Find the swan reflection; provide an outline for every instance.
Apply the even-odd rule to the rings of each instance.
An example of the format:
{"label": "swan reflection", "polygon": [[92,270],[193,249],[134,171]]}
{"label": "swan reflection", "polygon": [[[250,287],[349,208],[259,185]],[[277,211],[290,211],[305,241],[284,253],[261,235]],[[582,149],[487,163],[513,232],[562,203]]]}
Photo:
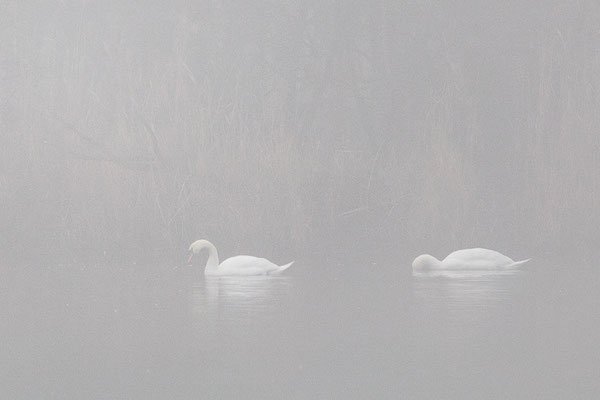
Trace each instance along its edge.
{"label": "swan reflection", "polygon": [[469,314],[473,317],[483,310],[487,312],[495,307],[513,301],[512,296],[516,285],[519,280],[517,276],[526,273],[521,270],[469,271],[441,271],[413,272],[413,293],[419,306],[453,314],[458,313],[464,315]]}
{"label": "swan reflection", "polygon": [[194,286],[192,296],[194,312],[200,314],[205,318],[223,321],[228,319],[242,324],[245,320],[251,321],[258,319],[267,315],[281,306],[280,302],[285,295],[292,282],[292,278],[285,276],[241,276],[208,276],[199,284]]}

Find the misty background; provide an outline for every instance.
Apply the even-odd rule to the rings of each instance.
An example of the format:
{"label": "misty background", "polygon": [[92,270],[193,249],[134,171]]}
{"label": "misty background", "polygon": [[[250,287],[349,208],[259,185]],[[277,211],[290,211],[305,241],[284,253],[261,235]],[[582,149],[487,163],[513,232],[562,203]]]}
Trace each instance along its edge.
{"label": "misty background", "polygon": [[223,255],[256,254],[283,262],[314,257],[376,257],[385,253],[408,268],[415,255],[426,252],[442,257],[456,248],[480,246],[497,249],[515,258],[575,257],[582,266],[598,256],[600,160],[600,30],[600,7],[596,1],[388,1],[96,1],[0,1],[0,246],[5,260],[25,261],[117,263],[150,260],[182,262],[189,243],[198,238],[211,239]]}
{"label": "misty background", "polygon": [[[38,1],[0,0],[0,397],[10,399],[332,399],[521,399],[600,399],[600,275],[598,267],[600,227],[600,4],[597,0],[413,1],[408,0]],[[453,250],[479,246],[494,249],[516,260],[533,258],[522,270],[412,275],[411,261],[422,252],[442,258]],[[204,254],[186,265],[188,245],[201,237],[215,243],[222,259],[239,253],[265,257],[278,264],[297,261],[280,276],[203,277]]]}

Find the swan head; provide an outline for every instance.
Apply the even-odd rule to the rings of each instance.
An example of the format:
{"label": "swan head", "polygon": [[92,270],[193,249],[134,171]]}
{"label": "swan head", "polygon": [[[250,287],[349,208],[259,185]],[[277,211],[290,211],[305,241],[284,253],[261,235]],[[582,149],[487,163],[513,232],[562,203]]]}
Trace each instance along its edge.
{"label": "swan head", "polygon": [[190,245],[188,251],[192,253],[192,254],[196,254],[200,252],[203,249],[209,246],[210,244],[209,240],[205,240],[201,239],[203,240],[197,240]]}
{"label": "swan head", "polygon": [[197,240],[190,245],[188,250],[190,254],[188,261],[189,262],[191,261],[194,255],[200,253],[203,249],[207,248],[209,249],[214,248],[214,244],[213,246],[212,243],[207,240],[201,239],[202,240]]}
{"label": "swan head", "polygon": [[424,271],[435,269],[439,266],[440,262],[437,258],[427,254],[423,254],[415,258],[415,259],[412,263],[413,270]]}

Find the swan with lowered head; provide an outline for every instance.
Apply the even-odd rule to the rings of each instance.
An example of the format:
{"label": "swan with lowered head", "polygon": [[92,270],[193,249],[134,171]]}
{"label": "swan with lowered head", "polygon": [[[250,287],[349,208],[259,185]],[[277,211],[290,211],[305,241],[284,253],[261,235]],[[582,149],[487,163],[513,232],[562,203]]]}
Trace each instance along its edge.
{"label": "swan with lowered head", "polygon": [[188,262],[191,262],[193,256],[204,249],[208,249],[209,254],[204,272],[205,275],[222,276],[237,276],[269,275],[279,273],[290,267],[293,263],[293,261],[287,264],[280,266],[266,259],[250,256],[241,255],[228,258],[219,264],[219,259],[216,247],[212,243],[207,240],[197,240],[190,245],[189,250],[191,253]]}
{"label": "swan with lowered head", "polygon": [[481,270],[517,268],[531,259],[528,259],[515,262],[510,258],[496,251],[480,248],[473,248],[454,251],[441,261],[431,255],[425,254],[416,257],[412,264],[413,270],[418,271],[443,270]]}

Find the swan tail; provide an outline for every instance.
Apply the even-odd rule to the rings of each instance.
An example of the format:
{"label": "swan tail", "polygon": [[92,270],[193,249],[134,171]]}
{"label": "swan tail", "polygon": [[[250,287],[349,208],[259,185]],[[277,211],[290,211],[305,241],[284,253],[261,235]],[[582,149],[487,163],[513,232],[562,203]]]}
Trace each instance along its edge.
{"label": "swan tail", "polygon": [[512,267],[520,267],[524,264],[531,260],[530,257],[529,259],[521,260],[522,261],[517,261],[510,265]]}
{"label": "swan tail", "polygon": [[290,267],[294,262],[295,261],[293,261],[289,263],[281,266],[276,270],[270,273],[271,274],[278,274]]}

